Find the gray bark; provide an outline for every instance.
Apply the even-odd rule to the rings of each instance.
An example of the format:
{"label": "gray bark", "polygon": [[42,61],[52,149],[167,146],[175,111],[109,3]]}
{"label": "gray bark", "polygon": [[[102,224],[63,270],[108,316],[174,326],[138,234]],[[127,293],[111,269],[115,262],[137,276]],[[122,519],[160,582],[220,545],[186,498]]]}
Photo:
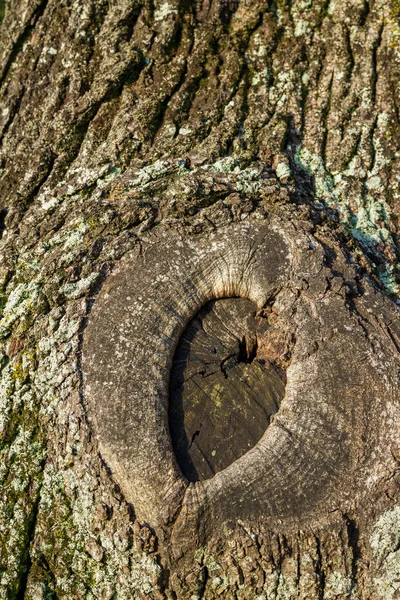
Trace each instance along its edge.
{"label": "gray bark", "polygon": [[[395,2],[251,2],[203,1],[136,2],[131,0],[12,0],[0,12],[0,311],[0,478],[0,598],[209,599],[395,599],[400,597],[399,409],[398,380],[400,339],[398,302],[399,128],[399,5]],[[223,294],[249,297],[268,321],[258,353],[287,374],[286,394],[276,415],[269,419],[265,437],[276,435],[276,463],[259,466],[251,451],[238,458],[244,480],[254,471],[254,485],[242,486],[234,463],[211,479],[189,483],[182,475],[169,442],[167,413],[157,413],[154,429],[133,410],[128,439],[120,412],[112,428],[113,404],[92,384],[121,370],[109,397],[123,400],[154,380],[134,369],[121,341],[122,323],[141,323],[141,334],[158,335],[153,316],[170,326],[167,309],[176,306],[178,283],[205,291],[200,303],[177,305],[183,316],[160,355],[161,381],[166,398],[169,372],[180,335],[203,302],[214,299],[201,276],[216,259],[180,253],[184,277],[157,289],[152,298],[152,313],[136,311],[117,294],[133,285],[132,294],[147,293],[154,273],[159,274],[157,252],[146,267],[141,263],[159,246],[162,266],[177,239],[193,248],[217,238],[232,244],[232,232],[247,225],[281,230],[281,242],[293,246],[288,264],[276,259],[263,266],[247,292],[234,287]],[[159,456],[136,462],[146,434],[152,444],[161,424],[166,437]],[[271,278],[271,263],[281,279],[269,288],[259,277]],[[125,456],[119,449],[118,430],[128,443]],[[263,304],[254,291],[256,282],[267,293]],[[247,256],[242,247],[233,265]],[[233,473],[227,488],[223,473]]]}

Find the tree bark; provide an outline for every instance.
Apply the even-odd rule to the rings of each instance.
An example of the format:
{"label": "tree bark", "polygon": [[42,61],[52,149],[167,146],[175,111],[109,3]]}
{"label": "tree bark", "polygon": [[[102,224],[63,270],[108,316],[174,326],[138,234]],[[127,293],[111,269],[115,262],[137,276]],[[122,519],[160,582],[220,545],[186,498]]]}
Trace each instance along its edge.
{"label": "tree bark", "polygon": [[[327,599],[394,600],[400,597],[399,382],[400,365],[399,276],[399,72],[400,7],[396,0],[350,2],[238,0],[160,1],[108,0],[8,0],[0,5],[0,309],[0,480],[0,599],[235,599],[240,600]],[[182,333],[206,301],[235,296],[254,302],[265,327],[256,334],[257,348],[237,333],[238,349],[223,355],[222,379],[230,381],[226,369],[240,369],[240,352],[272,367],[287,387],[277,413],[267,412],[263,442],[273,459],[259,463],[260,443],[211,478],[188,482],[177,465],[168,431],[168,384],[174,353]],[[157,354],[144,347],[146,339],[155,341]],[[155,396],[154,413],[142,400]],[[124,338],[123,327],[141,325]],[[149,369],[148,355],[154,356],[154,370]]]}

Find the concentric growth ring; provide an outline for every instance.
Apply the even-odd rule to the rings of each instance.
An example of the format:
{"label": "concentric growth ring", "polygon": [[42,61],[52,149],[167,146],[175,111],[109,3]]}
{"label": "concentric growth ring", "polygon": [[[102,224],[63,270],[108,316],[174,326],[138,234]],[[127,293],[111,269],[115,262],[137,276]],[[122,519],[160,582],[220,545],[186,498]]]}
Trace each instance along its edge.
{"label": "concentric growth ring", "polygon": [[[339,285],[326,285],[326,277],[343,284],[343,277],[333,275],[324,262],[324,251],[321,245],[298,227],[275,218],[268,222],[253,220],[228,225],[212,233],[186,236],[160,225],[142,244],[141,251],[124,258],[104,285],[90,315],[83,346],[84,393],[89,418],[93,425],[102,455],[140,520],[153,524],[170,522],[180,511],[176,530],[188,525],[206,528],[232,518],[272,518],[277,522],[301,519],[323,503],[333,504],[349,491],[355,470],[365,463],[363,440],[368,425],[365,414],[372,395],[377,403],[396,393],[391,364],[382,360],[378,368],[363,326],[350,309]],[[168,402],[169,376],[176,346],[185,327],[204,304],[214,298],[244,297],[261,309],[273,298],[278,328],[290,331],[296,342],[288,369],[285,396],[277,414],[258,443],[237,460],[208,480],[190,483],[183,477],[175,458],[168,427]],[[376,350],[380,333],[373,331]]]}

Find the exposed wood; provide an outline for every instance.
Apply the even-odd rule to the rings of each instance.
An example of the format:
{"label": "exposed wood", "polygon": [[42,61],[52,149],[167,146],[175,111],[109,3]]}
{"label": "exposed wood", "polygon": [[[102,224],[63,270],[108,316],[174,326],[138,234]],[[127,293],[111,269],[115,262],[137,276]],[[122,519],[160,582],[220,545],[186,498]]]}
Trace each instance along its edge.
{"label": "exposed wood", "polygon": [[277,412],[284,393],[284,371],[278,372],[271,362],[257,356],[257,351],[269,326],[266,318],[260,315],[255,303],[239,298],[210,301],[188,325],[181,337],[171,370],[169,414],[169,422],[172,441],[179,465],[184,475],[191,481],[207,479],[228,466],[255,445],[260,439],[269,425],[271,416]]}

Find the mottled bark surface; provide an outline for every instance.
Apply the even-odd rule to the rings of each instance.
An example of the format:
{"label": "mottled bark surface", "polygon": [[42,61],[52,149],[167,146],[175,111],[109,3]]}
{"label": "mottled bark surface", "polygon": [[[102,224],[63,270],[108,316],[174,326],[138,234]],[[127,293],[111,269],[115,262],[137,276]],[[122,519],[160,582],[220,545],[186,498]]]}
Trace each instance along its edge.
{"label": "mottled bark surface", "polygon": [[[395,600],[400,597],[399,398],[396,392],[389,397],[385,373],[373,387],[383,365],[396,366],[400,347],[397,301],[399,264],[399,73],[400,7],[397,1],[225,1],[221,0],[148,2],[92,0],[7,0],[0,28],[0,308],[0,452],[0,597],[34,599],[222,598],[242,600],[327,599]],[[341,323],[320,322],[332,337],[321,339],[311,330],[307,338],[317,344],[302,350],[317,358],[320,378],[328,388],[341,380],[324,357],[324,344],[340,338],[334,327],[355,328],[348,346],[340,345],[336,354],[357,361],[362,347],[369,349],[371,379],[337,394],[345,419],[333,422],[327,440],[338,427],[360,435],[343,443],[354,469],[342,474],[342,497],[330,492],[329,472],[324,499],[308,504],[306,521],[239,517],[225,520],[214,534],[196,511],[194,523],[190,503],[158,525],[138,518],[132,499],[99,453],[99,442],[93,433],[84,393],[81,351],[98,300],[122,262],[138,254],[161,231],[178,232],[183,238],[216,235],[224,226],[254,219],[267,224],[274,218],[311,240],[318,250],[322,276],[313,278],[299,269],[293,271],[293,296],[271,310],[270,325],[283,313],[307,327],[296,308],[308,306],[310,318],[323,314],[324,296],[337,301],[346,317]],[[269,352],[288,340],[271,337]]]}

